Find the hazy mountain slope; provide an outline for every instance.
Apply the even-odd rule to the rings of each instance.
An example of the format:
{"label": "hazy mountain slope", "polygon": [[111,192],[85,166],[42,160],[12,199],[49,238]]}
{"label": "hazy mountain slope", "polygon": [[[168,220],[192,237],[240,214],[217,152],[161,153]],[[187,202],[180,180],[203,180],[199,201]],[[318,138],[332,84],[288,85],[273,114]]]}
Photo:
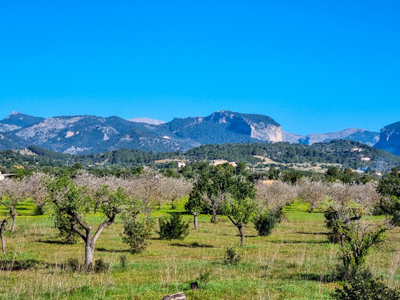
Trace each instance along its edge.
{"label": "hazy mountain slope", "polygon": [[336,132],[327,133],[319,134],[311,134],[304,136],[294,134],[286,132],[284,132],[283,136],[283,140],[292,143],[300,143],[310,145],[321,142],[328,142],[332,140],[338,140],[340,139],[357,141],[367,145],[372,146],[376,144],[379,140],[379,133],[373,132],[358,128],[349,128],[344,130]]}
{"label": "hazy mountain slope", "polygon": [[12,112],[12,113],[0,121],[0,124],[4,124],[11,125],[17,127],[23,127],[27,126],[32,125],[41,121],[45,119],[44,118],[32,116],[17,112]]}
{"label": "hazy mountain slope", "polygon": [[134,118],[128,119],[128,121],[133,122],[149,124],[154,125],[158,125],[166,123],[166,122],[160,120],[152,119],[144,117],[137,117],[139,118]]}

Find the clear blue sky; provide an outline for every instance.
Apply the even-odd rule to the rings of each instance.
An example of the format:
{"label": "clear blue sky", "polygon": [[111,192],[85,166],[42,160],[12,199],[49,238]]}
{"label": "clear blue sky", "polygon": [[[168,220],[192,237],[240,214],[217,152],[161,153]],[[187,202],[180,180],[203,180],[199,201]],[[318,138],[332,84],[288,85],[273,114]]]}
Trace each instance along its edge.
{"label": "clear blue sky", "polygon": [[173,117],[204,116],[218,110],[228,110],[269,115],[282,125],[284,131],[302,134],[329,132],[351,127],[358,127],[378,131],[381,127],[400,120],[400,0],[370,1],[302,1],[298,0],[222,1],[217,0],[181,1],[80,1],[68,0],[34,1],[2,0],[0,4],[0,120],[13,111],[44,117],[86,114],[105,116],[117,115],[124,118],[146,117],[170,121]]}

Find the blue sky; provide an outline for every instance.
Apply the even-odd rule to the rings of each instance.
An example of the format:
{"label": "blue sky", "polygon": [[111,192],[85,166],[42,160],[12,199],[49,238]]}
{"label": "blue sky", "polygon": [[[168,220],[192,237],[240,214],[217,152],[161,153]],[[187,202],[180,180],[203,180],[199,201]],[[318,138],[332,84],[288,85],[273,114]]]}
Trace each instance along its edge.
{"label": "blue sky", "polygon": [[301,134],[329,132],[351,127],[357,127],[378,131],[381,127],[400,120],[400,1],[284,1],[221,1],[217,0],[187,1],[65,1],[6,1],[0,1],[0,119],[15,111],[43,117],[89,114],[104,116],[117,115],[124,118],[147,117],[168,121],[175,117],[204,116],[219,110],[228,110],[269,115],[282,125],[283,130]]}

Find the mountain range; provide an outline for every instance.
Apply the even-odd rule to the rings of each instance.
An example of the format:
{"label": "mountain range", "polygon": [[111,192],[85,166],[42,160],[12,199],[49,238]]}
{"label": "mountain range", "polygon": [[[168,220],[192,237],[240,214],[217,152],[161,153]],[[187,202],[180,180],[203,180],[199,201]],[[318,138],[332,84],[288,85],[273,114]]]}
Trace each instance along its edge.
{"label": "mountain range", "polygon": [[384,127],[379,133],[357,128],[351,128],[336,132],[320,134],[298,135],[283,131],[281,125],[268,116],[255,114],[246,114],[228,111],[219,111],[205,117],[176,118],[169,122],[165,122],[146,118],[134,118],[127,120],[114,116],[105,118],[90,115],[74,116],[63,116],[47,118],[36,117],[16,112],[12,113],[0,121],[0,150],[19,149],[34,145],[58,152],[74,154],[84,154],[97,153],[124,148],[158,152],[162,151],[166,152],[179,150],[184,151],[205,144],[243,143],[266,142],[285,142],[311,145],[315,143],[341,139],[352,140],[400,155],[400,122]]}

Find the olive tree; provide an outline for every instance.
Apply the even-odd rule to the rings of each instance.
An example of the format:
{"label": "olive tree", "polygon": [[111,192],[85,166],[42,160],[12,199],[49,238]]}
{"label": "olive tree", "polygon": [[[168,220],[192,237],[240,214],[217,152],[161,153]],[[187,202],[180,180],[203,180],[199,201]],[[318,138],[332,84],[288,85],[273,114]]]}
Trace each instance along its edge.
{"label": "olive tree", "polygon": [[[127,197],[121,187],[113,191],[108,188],[108,186],[104,185],[90,193],[87,186],[82,186],[75,183],[68,177],[59,177],[52,180],[47,183],[48,197],[57,212],[66,216],[71,225],[71,230],[73,230],[81,237],[85,244],[85,258],[84,265],[89,268],[93,268],[93,259],[95,244],[101,233],[105,228],[113,224],[117,215],[122,211],[127,202]],[[95,225],[89,224],[86,217],[89,213],[100,212],[104,218],[103,222],[95,229]]]}

